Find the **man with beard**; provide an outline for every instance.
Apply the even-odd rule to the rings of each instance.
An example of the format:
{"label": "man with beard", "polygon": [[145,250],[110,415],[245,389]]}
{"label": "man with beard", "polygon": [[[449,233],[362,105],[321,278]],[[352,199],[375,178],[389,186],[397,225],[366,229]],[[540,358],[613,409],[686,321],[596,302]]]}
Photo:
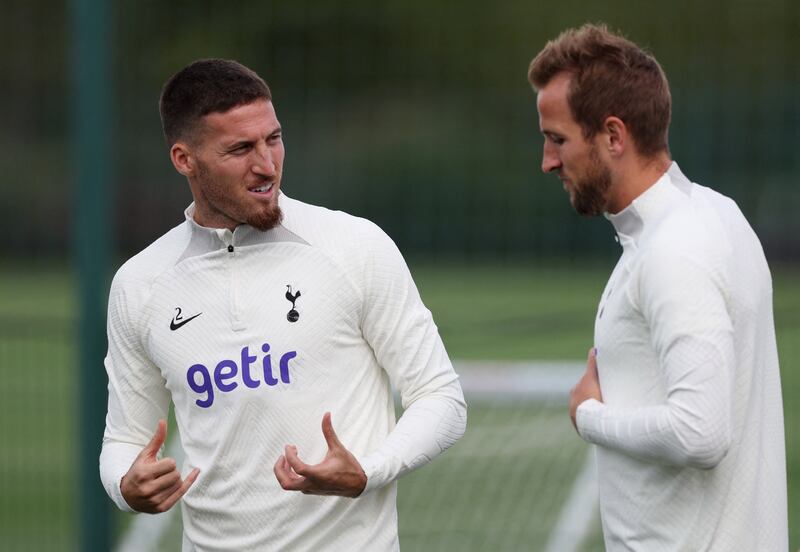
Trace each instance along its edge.
{"label": "man with beard", "polygon": [[[396,478],[430,461],[458,440],[465,430],[466,410],[461,389],[429,311],[424,307],[399,250],[379,228],[366,220],[298,202],[280,193],[285,148],[269,88],[258,75],[235,61],[211,59],[194,62],[169,79],[162,92],[159,109],[173,165],[188,181],[194,201],[185,212],[186,220],[127,262],[115,276],[109,299],[107,372],[109,379],[109,404],[100,466],[101,478],[110,497],[123,511],[164,512],[183,499],[183,550],[397,550]],[[172,458],[159,458],[171,402],[186,458],[180,470]],[[392,386],[398,390],[405,410],[395,426]]]}
{"label": "man with beard", "polygon": [[571,393],[569,412],[579,436],[597,445],[600,503],[606,548],[612,550],[787,551],[788,529],[782,403],[772,308],[771,276],[759,241],[733,200],[688,180],[671,159],[667,141],[671,102],[667,79],[656,60],[636,45],[601,26],[588,25],[566,31],[545,46],[531,63],[528,77],[537,94],[537,105],[544,142],[542,170],[556,173],[580,215],[604,215],[613,223],[623,251],[601,298],[596,318],[594,347],[590,349],[586,372]]}

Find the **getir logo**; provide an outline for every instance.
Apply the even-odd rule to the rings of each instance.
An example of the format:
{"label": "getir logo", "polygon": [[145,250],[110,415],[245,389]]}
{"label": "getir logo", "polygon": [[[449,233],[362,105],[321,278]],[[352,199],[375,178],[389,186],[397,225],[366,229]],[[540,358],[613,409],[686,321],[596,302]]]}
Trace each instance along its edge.
{"label": "getir logo", "polygon": [[238,387],[240,382],[245,386],[251,389],[257,388],[263,383],[268,386],[274,386],[281,382],[285,384],[290,384],[290,375],[289,364],[290,360],[297,356],[296,351],[287,352],[280,357],[279,364],[280,381],[274,376],[272,365],[269,344],[264,343],[261,348],[264,355],[261,362],[261,370],[253,367],[257,360],[257,356],[251,355],[248,346],[243,347],[240,356],[241,360],[240,364],[231,359],[223,359],[216,364],[212,374],[204,364],[193,364],[188,370],[186,376],[189,387],[202,397],[195,401],[200,408],[209,408],[213,404],[215,396],[215,390],[225,393],[233,391]]}

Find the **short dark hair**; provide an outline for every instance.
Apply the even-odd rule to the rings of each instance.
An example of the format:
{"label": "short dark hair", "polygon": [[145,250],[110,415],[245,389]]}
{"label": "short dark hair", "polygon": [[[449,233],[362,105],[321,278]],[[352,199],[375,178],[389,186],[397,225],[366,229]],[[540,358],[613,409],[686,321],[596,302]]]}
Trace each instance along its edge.
{"label": "short dark hair", "polygon": [[235,107],[248,104],[261,99],[271,101],[271,92],[266,82],[253,71],[236,61],[221,59],[202,59],[193,62],[179,71],[166,82],[162,90],[159,102],[159,108],[165,139],[170,146],[179,140],[192,140],[202,118],[210,113],[225,112]]}
{"label": "short dark hair", "polygon": [[528,78],[534,89],[542,88],[555,76],[565,71],[572,74],[567,99],[573,116],[581,127],[586,138],[590,138],[598,133],[607,117],[618,116],[629,129],[639,153],[646,157],[668,150],[668,132],[671,113],[671,99],[668,82],[662,69],[654,57],[629,40],[608,30],[605,25],[584,24],[581,28],[565,30],[556,39],[549,42],[530,64]]}

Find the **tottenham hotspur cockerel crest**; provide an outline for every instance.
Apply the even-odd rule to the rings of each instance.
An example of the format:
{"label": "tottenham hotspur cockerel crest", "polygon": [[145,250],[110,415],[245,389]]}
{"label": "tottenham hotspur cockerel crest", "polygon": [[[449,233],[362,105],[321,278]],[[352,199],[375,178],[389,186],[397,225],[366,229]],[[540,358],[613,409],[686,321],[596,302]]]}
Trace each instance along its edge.
{"label": "tottenham hotspur cockerel crest", "polygon": [[292,303],[292,308],[287,314],[287,320],[292,323],[297,321],[299,318],[299,312],[296,310],[295,305],[296,300],[301,296],[300,290],[293,294],[291,285],[287,285],[287,291],[285,295],[286,299]]}

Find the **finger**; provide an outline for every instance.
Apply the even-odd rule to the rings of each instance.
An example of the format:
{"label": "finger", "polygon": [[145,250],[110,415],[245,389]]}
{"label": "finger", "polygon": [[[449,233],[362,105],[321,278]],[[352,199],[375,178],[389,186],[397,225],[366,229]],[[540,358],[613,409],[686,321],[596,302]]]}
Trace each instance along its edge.
{"label": "finger", "polygon": [[587,362],[587,370],[594,374],[596,378],[597,372],[597,363],[596,359],[597,353],[596,348],[592,347],[589,351]]}
{"label": "finger", "polygon": [[274,473],[281,487],[286,490],[302,490],[309,485],[306,478],[298,475],[294,472],[284,456],[280,456],[274,467]]}
{"label": "finger", "polygon": [[128,478],[130,483],[137,487],[142,487],[156,480],[169,474],[175,474],[179,476],[174,460],[170,458],[155,462],[149,461],[143,461],[141,458],[135,462],[125,477]]}
{"label": "finger", "polygon": [[150,499],[154,507],[161,505],[168,498],[177,491],[178,491],[182,484],[182,480],[178,477],[174,484],[156,494],[153,495]]}
{"label": "finger", "polygon": [[175,492],[159,505],[157,509],[161,512],[169,510],[175,503],[182,498],[196,480],[200,472],[199,468],[194,468]]}
{"label": "finger", "polygon": [[171,458],[164,458],[146,466],[146,471],[153,479],[158,478],[173,472],[177,473],[177,466],[175,460]]}
{"label": "finger", "polygon": [[153,479],[139,483],[135,491],[137,495],[155,504],[154,497],[163,493],[167,490],[181,483],[181,478],[179,473],[176,471],[161,477],[157,479]]}
{"label": "finger", "polygon": [[297,474],[289,463],[285,456],[282,455],[279,459],[277,465],[277,469],[287,478],[293,480],[299,480],[306,478]]}
{"label": "finger", "polygon": [[164,444],[167,434],[167,426],[165,420],[161,419],[158,423],[155,433],[148,444],[141,451],[139,456],[155,459],[159,450]]}
{"label": "finger", "polygon": [[330,412],[326,412],[323,417],[322,422],[322,431],[329,449],[344,448],[332,426],[331,416]]}
{"label": "finger", "polygon": [[286,472],[291,479],[297,479],[295,480],[305,479],[305,477],[297,474],[289,463],[285,456],[283,456],[283,466]]}
{"label": "finger", "polygon": [[280,479],[299,479],[303,477],[298,475],[297,475],[288,463],[285,456],[281,455],[276,462],[273,468],[276,476]]}
{"label": "finger", "polygon": [[285,458],[291,468],[296,473],[303,476],[308,475],[311,467],[304,463],[298,456],[296,447],[292,445],[287,445],[285,448]]}

